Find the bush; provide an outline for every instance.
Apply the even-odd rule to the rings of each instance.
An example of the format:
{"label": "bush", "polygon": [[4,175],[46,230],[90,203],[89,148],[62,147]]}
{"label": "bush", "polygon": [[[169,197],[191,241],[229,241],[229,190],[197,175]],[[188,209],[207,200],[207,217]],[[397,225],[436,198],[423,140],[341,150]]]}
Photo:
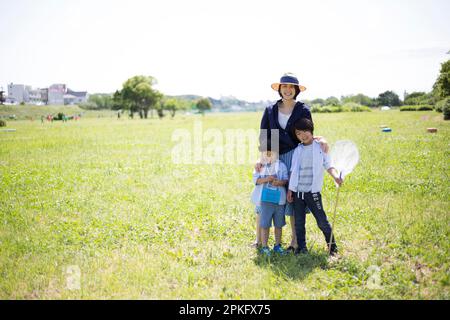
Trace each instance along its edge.
{"label": "bush", "polygon": [[339,105],[337,106],[329,105],[321,107],[317,104],[313,105],[311,109],[312,114],[313,113],[329,113],[350,112],[364,112],[362,111],[370,112],[371,110],[369,107],[360,105],[360,104],[350,102],[343,105],[343,106]]}
{"label": "bush", "polygon": [[326,113],[345,112],[350,111],[350,109],[342,106],[334,106],[330,105],[322,107],[315,105],[316,106],[312,107],[311,112]]}
{"label": "bush", "polygon": [[351,112],[352,111],[350,107],[344,106],[341,107],[342,112]]}
{"label": "bush", "polygon": [[320,112],[329,113],[336,113],[344,111],[342,106],[338,106],[328,105],[323,107],[322,107]]}
{"label": "bush", "polygon": [[444,120],[450,120],[450,100],[448,97],[447,99],[447,103],[444,105],[443,110]]}
{"label": "bush", "polygon": [[353,112],[370,112],[372,111],[371,108],[370,108],[366,106],[360,106],[358,107],[354,107],[350,110]]}
{"label": "bush", "polygon": [[426,111],[433,110],[433,106],[429,105],[406,105],[408,106],[404,106],[400,107],[400,111]]}
{"label": "bush", "polygon": [[82,109],[87,110],[95,110],[99,109],[97,105],[98,104],[96,104],[92,102],[88,102],[84,103],[81,103],[77,105]]}
{"label": "bush", "polygon": [[344,111],[343,107],[341,105],[337,105],[333,107],[332,108],[332,112],[340,112]]}
{"label": "bush", "polygon": [[371,112],[372,110],[368,107],[357,103],[351,102],[344,104],[344,111],[359,112]]}
{"label": "bush", "polygon": [[320,112],[321,106],[320,104],[313,104],[313,105],[310,111],[312,112],[310,113]]}
{"label": "bush", "polygon": [[400,107],[400,111],[417,111],[417,106],[413,105],[408,105],[406,106],[402,106]]}
{"label": "bush", "polygon": [[439,112],[443,112],[444,107],[446,104],[450,104],[450,97],[448,97],[444,99],[439,101],[435,104],[435,111]]}
{"label": "bush", "polygon": [[418,106],[417,110],[420,111],[426,111],[433,110],[433,107],[430,105],[422,105]]}
{"label": "bush", "polygon": [[361,105],[361,104],[353,102],[347,102],[346,104],[345,102],[343,106],[351,110],[353,108],[360,107]]}
{"label": "bush", "polygon": [[6,127],[6,121],[5,121],[1,119],[0,120],[0,127]]}

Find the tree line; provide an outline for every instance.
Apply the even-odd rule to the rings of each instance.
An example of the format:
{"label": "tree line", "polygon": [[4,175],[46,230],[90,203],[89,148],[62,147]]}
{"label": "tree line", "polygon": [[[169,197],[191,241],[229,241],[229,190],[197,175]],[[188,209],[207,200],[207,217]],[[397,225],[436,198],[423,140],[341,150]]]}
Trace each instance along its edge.
{"label": "tree line", "polygon": [[440,72],[430,92],[417,92],[405,93],[403,102],[395,91],[386,91],[379,94],[377,98],[372,98],[361,93],[356,95],[341,96],[340,99],[336,97],[332,96],[325,99],[304,100],[304,102],[312,106],[316,112],[322,111],[320,110],[341,108],[347,106],[356,110],[351,111],[365,111],[364,109],[360,110],[356,107],[358,105],[366,107],[387,106],[393,107],[402,106],[399,110],[430,110],[434,109],[439,112],[444,112],[444,119],[450,119],[450,60],[441,64]]}
{"label": "tree line", "polygon": [[[188,96],[185,98],[180,98],[165,96],[154,88],[156,81],[155,77],[139,75],[131,78],[125,81],[121,89],[112,94],[96,94],[90,95],[88,102],[80,105],[83,109],[106,109],[119,110],[122,112],[128,112],[132,118],[136,112],[142,118],[147,118],[150,112],[152,118],[155,111],[159,118],[163,118],[167,113],[173,118],[178,110],[196,110],[202,114],[213,107],[210,98],[203,98],[193,99]],[[386,106],[394,107],[403,105],[414,106],[433,106],[436,110],[441,112],[446,108],[450,108],[450,59],[441,65],[440,73],[434,84],[431,92],[419,92],[405,93],[403,102],[396,92],[389,90],[379,94],[377,98],[372,98],[361,93],[354,95],[342,96],[339,98],[332,96],[325,99],[302,100],[315,108],[328,107],[337,107],[345,105],[353,105],[353,108],[358,105],[365,107]]]}
{"label": "tree line", "polygon": [[154,111],[161,119],[167,113],[174,117],[177,111],[194,109],[203,114],[206,110],[210,110],[212,105],[208,98],[200,98],[193,101],[182,99],[178,99],[174,97],[165,96],[154,88],[156,81],[155,77],[139,75],[131,78],[125,81],[121,90],[116,90],[115,94],[94,94],[89,96],[88,102],[80,105],[81,108],[94,110],[105,109],[117,110],[121,112],[128,112],[133,119],[136,113],[143,119],[147,119],[149,114],[153,117]]}

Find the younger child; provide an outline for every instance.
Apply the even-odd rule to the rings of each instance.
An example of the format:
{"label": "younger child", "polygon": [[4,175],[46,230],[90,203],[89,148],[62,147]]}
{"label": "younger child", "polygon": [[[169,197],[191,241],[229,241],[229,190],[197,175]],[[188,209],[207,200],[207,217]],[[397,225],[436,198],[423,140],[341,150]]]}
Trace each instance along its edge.
{"label": "younger child", "polygon": [[340,187],[343,181],[339,176],[336,169],[331,166],[329,156],[321,150],[320,144],[313,139],[314,126],[312,120],[303,118],[295,122],[294,127],[295,136],[303,144],[299,144],[295,150],[292,158],[291,173],[289,183],[289,190],[287,196],[287,200],[294,203],[294,210],[295,222],[298,246],[294,254],[307,253],[305,234],[305,207],[309,208],[314,216],[319,227],[324,235],[328,246],[330,239],[332,237],[331,249],[330,254],[335,255],[338,251],[330,224],[323,208],[321,193],[323,182],[324,167]]}
{"label": "younger child", "polygon": [[270,146],[266,150],[262,150],[261,155],[261,161],[262,167],[260,171],[254,171],[253,176],[253,181],[256,185],[251,197],[252,201],[256,206],[259,217],[260,235],[262,247],[261,248],[261,253],[270,256],[270,250],[268,247],[269,232],[273,222],[275,229],[275,244],[272,250],[277,253],[284,254],[285,250],[281,247],[282,228],[285,224],[284,206],[286,202],[286,190],[285,186],[288,181],[288,172],[285,164],[278,159],[278,153],[270,150]]}

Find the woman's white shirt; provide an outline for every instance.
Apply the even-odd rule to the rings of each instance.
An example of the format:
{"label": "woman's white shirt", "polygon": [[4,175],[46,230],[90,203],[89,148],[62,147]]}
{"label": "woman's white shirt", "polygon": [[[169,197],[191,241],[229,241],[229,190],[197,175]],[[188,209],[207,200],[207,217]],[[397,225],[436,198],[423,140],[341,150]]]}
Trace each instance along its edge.
{"label": "woman's white shirt", "polygon": [[287,123],[291,115],[292,114],[285,114],[280,111],[278,111],[278,121],[280,125],[283,130],[286,129]]}

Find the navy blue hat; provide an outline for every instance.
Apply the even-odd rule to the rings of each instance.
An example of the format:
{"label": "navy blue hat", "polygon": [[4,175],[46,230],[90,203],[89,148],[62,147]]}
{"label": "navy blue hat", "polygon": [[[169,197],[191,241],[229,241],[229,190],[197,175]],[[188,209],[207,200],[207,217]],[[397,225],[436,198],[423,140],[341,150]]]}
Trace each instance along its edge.
{"label": "navy blue hat", "polygon": [[278,83],[273,83],[271,86],[273,90],[278,91],[281,84],[288,84],[297,85],[302,93],[307,88],[299,84],[299,82],[297,78],[294,74],[290,73],[286,73],[280,78],[280,82]]}

